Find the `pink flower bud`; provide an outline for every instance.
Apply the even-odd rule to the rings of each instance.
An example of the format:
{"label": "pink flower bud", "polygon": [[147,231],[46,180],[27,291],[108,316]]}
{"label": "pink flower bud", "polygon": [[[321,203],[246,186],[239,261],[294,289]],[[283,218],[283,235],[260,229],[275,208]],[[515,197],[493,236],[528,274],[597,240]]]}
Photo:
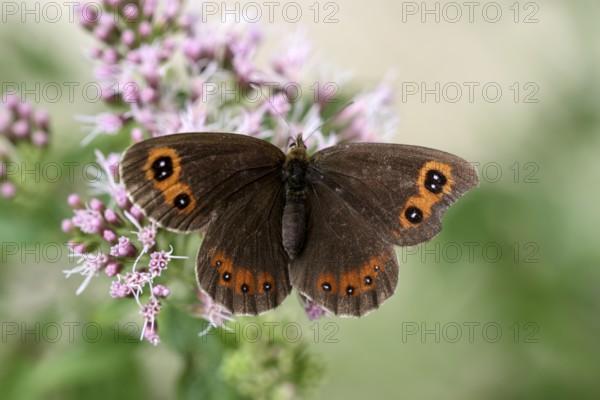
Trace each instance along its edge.
{"label": "pink flower bud", "polygon": [[117,235],[111,230],[106,229],[105,231],[104,229],[103,235],[102,235],[104,239],[105,240],[109,243],[115,243],[117,239]]}
{"label": "pink flower bud", "polygon": [[195,62],[199,60],[201,55],[202,47],[201,49],[201,44],[198,39],[192,38],[188,38],[183,43],[183,52],[186,57],[190,59],[190,61]]}
{"label": "pink flower bud", "polygon": [[103,101],[108,102],[113,102],[117,99],[118,95],[116,91],[113,88],[107,87],[101,89],[101,97]]}
{"label": "pink flower bud", "polygon": [[16,192],[16,187],[11,182],[7,182],[0,185],[0,195],[5,198],[9,199],[15,196]]}
{"label": "pink flower bud", "polygon": [[116,262],[112,261],[114,262],[110,262],[106,265],[105,270],[106,275],[112,277],[117,275],[120,271],[122,267],[121,263]]}
{"label": "pink flower bud", "polygon": [[78,13],[80,23],[85,27],[90,27],[94,24],[98,22],[99,18],[98,15],[98,11],[101,11],[97,5],[91,5],[93,6],[87,5],[78,5],[77,10],[77,15]]}
{"label": "pink flower bud", "polygon": [[29,103],[25,102],[22,102],[18,104],[17,108],[17,112],[20,117],[24,119],[26,119],[30,117],[32,112],[32,107]]}
{"label": "pink flower bud", "polygon": [[61,223],[61,227],[62,231],[66,233],[70,233],[72,230],[74,226],[72,221],[70,220],[72,219],[64,219]]}
{"label": "pink flower bud", "polygon": [[20,97],[16,94],[9,94],[5,96],[4,101],[4,102],[9,109],[16,111],[20,102]]}
{"label": "pink flower bud", "polygon": [[130,214],[138,221],[142,220],[144,216],[140,208],[134,205],[130,209]]}
{"label": "pink flower bud", "polygon": [[117,63],[119,57],[117,52],[114,48],[109,48],[104,51],[102,58],[103,60],[104,61],[109,64],[113,64]]}
{"label": "pink flower bud", "polygon": [[169,289],[162,285],[156,285],[153,289],[153,294],[158,297],[164,297],[162,298],[169,296],[170,292]]}
{"label": "pink flower bud", "polygon": [[112,30],[111,27],[104,26],[102,25],[98,25],[94,30],[94,36],[98,39],[102,41],[108,41],[109,38]]}
{"label": "pink flower bud", "polygon": [[67,202],[70,207],[74,209],[80,208],[82,207],[82,203],[80,198],[79,195],[75,194],[72,194],[68,196]]}
{"label": "pink flower bud", "polygon": [[143,139],[143,131],[139,128],[134,128],[133,130],[132,128],[131,135],[132,141],[137,142],[135,143],[142,141]]}
{"label": "pink flower bud", "polygon": [[137,51],[131,51],[126,55],[127,60],[133,63],[140,63],[141,61],[141,56],[139,52]]}
{"label": "pink flower bud", "polygon": [[155,11],[157,5],[157,1],[155,0],[148,0],[144,2],[143,9],[143,15],[149,19],[152,17]]}
{"label": "pink flower bud", "polygon": [[15,136],[19,138],[23,138],[27,136],[29,133],[29,124],[27,120],[19,120],[13,124],[11,129],[14,135]]}
{"label": "pink flower bud", "polygon": [[33,144],[39,147],[43,147],[47,145],[48,143],[48,135],[46,132],[39,130],[41,131],[36,131],[32,136],[32,140]]}
{"label": "pink flower bud", "polygon": [[135,42],[136,36],[135,38],[135,33],[131,30],[129,29],[124,31],[121,35],[121,39],[122,43],[126,45],[127,47],[131,47]]}
{"label": "pink flower bud", "polygon": [[90,208],[95,211],[103,211],[105,208],[104,203],[98,199],[94,198],[90,201]]}
{"label": "pink flower bud", "polygon": [[87,248],[86,244],[82,243],[75,243],[71,242],[70,244],[72,249],[73,249],[74,253],[79,254],[83,254],[86,252]]}
{"label": "pink flower bud", "polygon": [[139,33],[142,38],[147,38],[151,35],[152,31],[152,26],[149,22],[145,21],[143,21],[139,26]]}
{"label": "pink flower bud", "polygon": [[114,197],[116,201],[118,207],[122,210],[123,210],[127,209],[130,205],[128,197],[123,186],[119,184],[114,190]]}
{"label": "pink flower bud", "polygon": [[130,22],[137,22],[139,19],[139,9],[137,5],[135,4],[130,3],[123,7],[123,8],[122,12],[124,16],[125,19]]}
{"label": "pink flower bud", "polygon": [[153,89],[148,87],[148,88],[143,89],[140,94],[140,100],[144,103],[151,103],[155,101],[157,97],[156,95],[156,91]]}
{"label": "pink flower bud", "polygon": [[115,225],[120,223],[121,219],[117,213],[110,209],[106,209],[104,212],[104,217],[108,223]]}

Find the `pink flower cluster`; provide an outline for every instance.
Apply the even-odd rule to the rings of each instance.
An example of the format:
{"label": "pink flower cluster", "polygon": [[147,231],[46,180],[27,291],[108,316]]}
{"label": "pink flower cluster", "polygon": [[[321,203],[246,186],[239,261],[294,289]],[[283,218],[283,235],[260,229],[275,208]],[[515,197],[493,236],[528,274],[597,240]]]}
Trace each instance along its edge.
{"label": "pink flower cluster", "polygon": [[[107,157],[97,152],[98,162],[102,169],[102,182],[96,188],[101,194],[111,199],[108,204],[95,197],[84,204],[78,194],[72,194],[66,199],[73,212],[73,216],[62,221],[62,231],[75,235],[70,244],[71,253],[77,264],[74,268],[64,271],[67,277],[77,273],[85,278],[76,293],[81,294],[95,276],[99,276],[102,270],[107,276],[115,278],[111,285],[109,292],[112,298],[134,298],[139,306],[144,322],[143,337],[155,345],[160,341],[157,331],[156,317],[161,308],[159,299],[169,296],[169,289],[161,284],[155,285],[154,280],[162,275],[172,259],[185,257],[172,256],[172,248],[169,252],[155,250],[158,230],[154,224],[147,221],[139,209],[128,201],[122,185],[115,180],[119,158],[116,154]],[[147,287],[148,299],[144,305],[141,300]],[[143,257],[148,254],[150,260],[143,266]],[[131,269],[125,272],[130,265]]]}
{"label": "pink flower cluster", "polygon": [[[179,132],[221,130],[257,136],[282,146],[286,145],[289,136],[301,132],[313,135],[313,148],[320,148],[340,142],[354,140],[367,141],[377,139],[393,131],[392,92],[389,84],[384,83],[374,90],[341,96],[347,77],[341,73],[327,73],[325,68],[314,68],[321,61],[314,58],[312,48],[303,31],[299,30],[284,38],[279,49],[265,66],[258,63],[257,58],[264,41],[265,32],[255,24],[212,24],[203,22],[203,16],[185,10],[183,1],[169,0],[159,13],[155,1],[140,2],[104,1],[102,8],[80,6],[80,23],[98,39],[100,45],[89,52],[95,66],[95,75],[102,88],[103,99],[114,108],[111,112],[81,119],[89,123],[89,134],[84,143],[88,143],[99,134],[116,134],[122,131],[129,131],[134,141],[150,136],[157,136]],[[353,99],[354,103],[324,127],[320,126],[344,106],[342,99]],[[183,63],[172,61],[182,57]]]}
{"label": "pink flower cluster", "polygon": [[0,197],[11,198],[15,196],[17,192],[17,188],[14,182],[10,181],[10,163],[19,160],[18,147],[25,145],[30,145],[40,148],[46,148],[49,138],[49,128],[50,118],[48,112],[43,109],[34,109],[30,103],[22,100],[18,94],[12,93],[4,96],[0,105]]}

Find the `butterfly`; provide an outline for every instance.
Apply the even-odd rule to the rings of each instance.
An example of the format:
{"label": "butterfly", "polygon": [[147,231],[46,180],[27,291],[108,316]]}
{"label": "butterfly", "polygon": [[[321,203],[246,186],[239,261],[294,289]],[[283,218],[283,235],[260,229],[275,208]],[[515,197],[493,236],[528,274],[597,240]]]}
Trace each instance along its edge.
{"label": "butterfly", "polygon": [[478,185],[478,176],[473,166],[462,158],[437,150],[409,145],[374,143],[349,143],[329,147],[310,155],[300,134],[292,141],[286,154],[273,144],[257,138],[231,133],[182,133],[148,139],[132,145],[124,154],[120,167],[121,178],[129,197],[151,221],[166,229],[178,232],[206,231],[196,260],[196,277],[201,290],[234,314],[256,315],[278,307],[293,289],[323,308],[340,316],[362,316],[379,306],[393,294],[397,285],[399,269],[394,246],[414,245],[429,240],[441,230],[441,216],[449,206],[468,190]]}

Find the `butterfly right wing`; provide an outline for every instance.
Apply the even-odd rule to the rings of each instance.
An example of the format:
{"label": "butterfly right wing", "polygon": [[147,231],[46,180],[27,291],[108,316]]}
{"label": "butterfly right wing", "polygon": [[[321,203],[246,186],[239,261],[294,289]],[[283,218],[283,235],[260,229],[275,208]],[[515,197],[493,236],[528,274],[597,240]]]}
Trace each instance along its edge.
{"label": "butterfly right wing", "polygon": [[386,242],[402,246],[414,245],[429,240],[440,231],[442,216],[452,203],[469,190],[478,185],[478,177],[475,168],[465,160],[457,156],[441,151],[424,147],[395,144],[369,143],[353,143],[330,147],[317,152],[311,159],[309,175],[327,185],[353,210],[362,216],[369,226]]}
{"label": "butterfly right wing", "polygon": [[412,245],[431,239],[441,228],[441,218],[446,209],[459,197],[478,183],[477,173],[469,163],[458,157],[438,150],[406,145],[370,143],[339,144],[322,150],[311,157],[307,178],[309,221],[303,250],[290,264],[290,278],[293,286],[316,303],[338,315],[361,316],[375,308],[393,294],[398,280],[398,265],[393,245]]}
{"label": "butterfly right wing", "polygon": [[289,271],[291,282],[294,288],[317,304],[337,315],[361,317],[379,306],[394,293],[397,283],[399,270],[394,246],[381,240],[362,217],[337,195],[336,191],[319,179],[315,180],[307,185],[307,204],[309,208],[308,223],[303,250],[290,263]]}

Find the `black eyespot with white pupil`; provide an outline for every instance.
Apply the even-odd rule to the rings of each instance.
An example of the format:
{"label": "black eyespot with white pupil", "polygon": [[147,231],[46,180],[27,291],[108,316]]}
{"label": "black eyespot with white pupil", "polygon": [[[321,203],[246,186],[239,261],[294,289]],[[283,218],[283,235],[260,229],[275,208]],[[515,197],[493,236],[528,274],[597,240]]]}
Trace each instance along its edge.
{"label": "black eyespot with white pupil", "polygon": [[249,286],[247,284],[243,283],[241,286],[241,291],[245,293],[249,291]]}
{"label": "black eyespot with white pupil", "polygon": [[272,286],[270,282],[264,282],[263,285],[263,290],[266,292],[271,290]]}
{"label": "black eyespot with white pupil", "polygon": [[354,294],[355,288],[353,286],[349,285],[346,288],[346,294],[348,295],[352,295]]}
{"label": "black eyespot with white pupil", "polygon": [[231,273],[229,272],[224,272],[222,276],[222,279],[227,282],[231,280]]}
{"label": "black eyespot with white pupil", "polygon": [[154,174],[154,179],[157,181],[162,181],[169,178],[173,175],[173,163],[171,158],[167,156],[163,156],[158,158],[153,162],[151,167]]}
{"label": "black eyespot with white pupil", "polygon": [[370,276],[366,276],[363,281],[364,281],[364,284],[369,286],[370,285],[371,285],[373,281],[371,277]]}
{"label": "black eyespot with white pupil", "polygon": [[185,209],[190,203],[190,197],[189,195],[185,193],[181,193],[175,197],[174,203],[175,207],[181,210]]}
{"label": "black eyespot with white pupil", "polygon": [[430,170],[426,172],[425,180],[424,184],[426,189],[435,194],[441,193],[445,184],[447,183],[447,179],[444,174],[437,170]]}
{"label": "black eyespot with white pupil", "polygon": [[327,292],[331,291],[332,287],[331,289],[331,284],[326,282],[321,285],[321,286],[323,290],[323,291]]}
{"label": "black eyespot with white pupil", "polygon": [[423,219],[423,212],[418,208],[414,206],[411,206],[406,209],[405,213],[405,217],[406,217],[408,221],[414,224],[420,223]]}

